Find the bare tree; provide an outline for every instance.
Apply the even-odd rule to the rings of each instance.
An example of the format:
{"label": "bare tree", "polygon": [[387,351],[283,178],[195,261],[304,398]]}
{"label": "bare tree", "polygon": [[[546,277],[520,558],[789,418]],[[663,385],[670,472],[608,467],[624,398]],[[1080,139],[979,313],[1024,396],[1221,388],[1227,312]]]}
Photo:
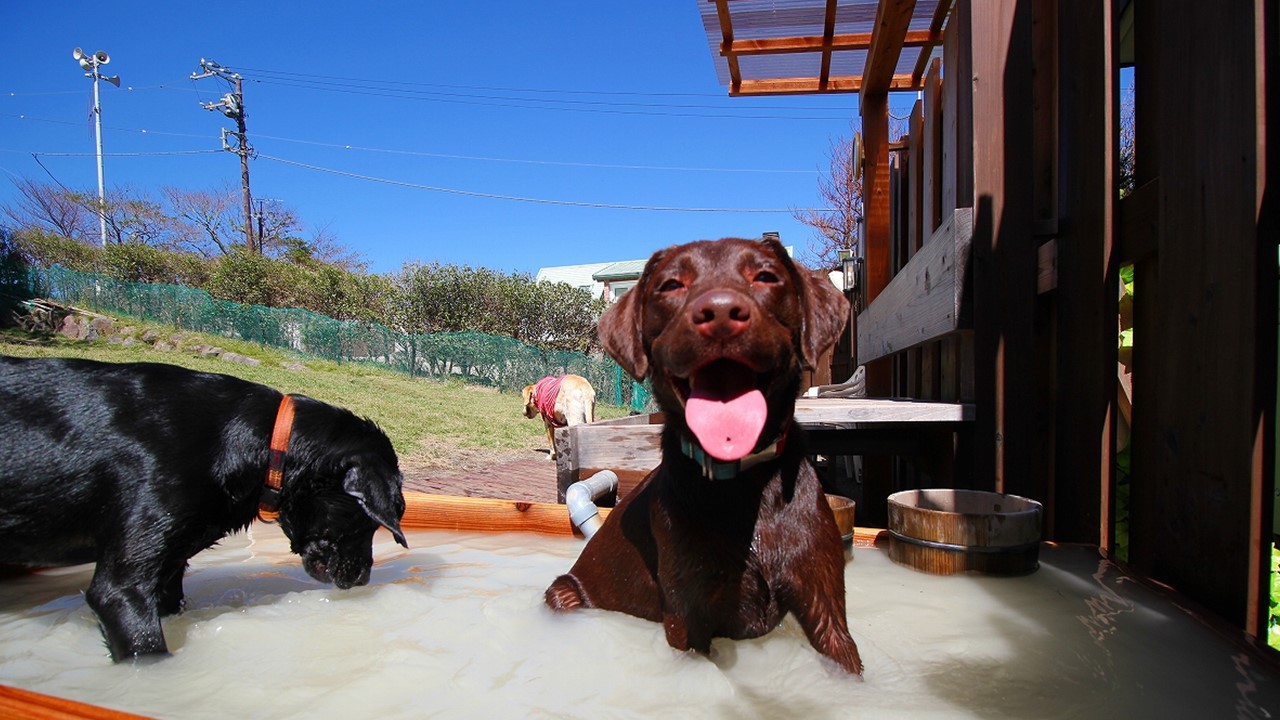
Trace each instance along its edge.
{"label": "bare tree", "polygon": [[13,222],[16,229],[35,228],[87,243],[97,236],[96,197],[91,206],[85,203],[86,196],[57,186],[38,183],[26,178],[13,180],[18,192],[16,200],[2,207],[3,214]]}
{"label": "bare tree", "polygon": [[[858,223],[864,212],[864,200],[861,169],[854,164],[854,154],[856,127],[851,127],[850,136],[832,140],[828,153],[828,172],[819,178],[818,187],[822,208],[792,212],[795,219],[815,229],[818,235],[810,242],[805,260],[813,267],[835,270],[841,267],[839,250],[853,249],[857,236]],[[890,116],[887,133],[892,141],[900,140],[907,135],[910,125],[910,119]]]}
{"label": "bare tree", "polygon": [[1134,86],[1130,85],[1121,102],[1119,131],[1120,135],[1120,144],[1119,159],[1120,169],[1119,176],[1120,194],[1122,198],[1133,192],[1135,179],[1135,159],[1136,102]]}
{"label": "bare tree", "polygon": [[304,230],[303,224],[296,211],[280,200],[259,203],[256,216],[258,247],[260,254],[271,256],[279,256],[297,247],[299,238]]}
{"label": "bare tree", "polygon": [[109,237],[119,244],[132,243],[160,247],[169,246],[174,233],[174,220],[163,205],[144,194],[129,188],[118,188],[108,193],[105,208]]}
{"label": "bare tree", "polygon": [[177,248],[195,252],[205,257],[212,257],[228,253],[234,244],[243,239],[243,229],[238,217],[238,196],[228,187],[218,190],[189,191],[167,186],[162,191],[177,222],[174,241]]}
{"label": "bare tree", "polygon": [[854,140],[852,135],[832,141],[828,154],[829,167],[827,173],[818,179],[818,192],[823,208],[793,211],[793,218],[817,231],[816,237],[810,242],[806,262],[815,268],[836,269],[840,267],[838,251],[852,248],[857,236],[858,222],[863,213],[863,190],[860,169],[854,166]]}
{"label": "bare tree", "polygon": [[337,266],[350,271],[360,271],[364,269],[365,264],[356,252],[342,245],[337,235],[327,225],[311,228],[307,244],[312,257],[325,263]]}

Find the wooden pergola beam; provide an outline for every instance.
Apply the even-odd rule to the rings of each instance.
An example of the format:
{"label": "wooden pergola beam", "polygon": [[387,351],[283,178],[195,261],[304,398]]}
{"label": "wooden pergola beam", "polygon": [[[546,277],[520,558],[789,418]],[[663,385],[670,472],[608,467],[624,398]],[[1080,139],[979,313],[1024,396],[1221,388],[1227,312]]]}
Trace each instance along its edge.
{"label": "wooden pergola beam", "polygon": [[[941,44],[943,36],[942,30],[952,4],[951,0],[945,0],[938,3],[931,21],[929,30],[908,32],[902,47],[922,47],[914,69],[913,76],[917,80],[923,77],[927,70],[934,47]],[[936,39],[936,41],[913,46],[909,41],[912,36],[924,34]]]}
{"label": "wooden pergola beam", "polygon": [[[731,15],[728,6],[728,0],[715,0],[718,17],[722,33],[722,47],[731,47],[734,43]],[[740,88],[742,81],[740,67],[736,55],[728,55],[726,59],[730,75],[729,91],[731,95],[735,94]]]}
{"label": "wooden pergola beam", "polygon": [[[807,94],[828,93],[856,93],[862,90],[864,83],[863,76],[838,76],[828,78],[824,89],[818,78],[804,77],[749,80],[738,80],[736,89],[730,89],[730,96]],[[910,74],[894,75],[889,84],[889,90],[900,91],[922,90],[923,83],[914,81]]]}
{"label": "wooden pergola beam", "polygon": [[[825,38],[817,36],[799,36],[753,39],[740,39],[722,44],[721,53],[724,57],[821,52],[827,49],[834,52],[843,51],[868,50],[871,46],[873,33],[849,33],[845,34],[833,34],[829,42]],[[903,47],[912,47],[931,48],[940,44],[942,40],[941,30],[918,30],[907,32],[902,43]]]}
{"label": "wooden pergola beam", "polygon": [[834,35],[835,22],[837,6],[837,0],[827,0],[824,19],[823,44],[821,54],[819,80],[819,88],[824,91],[827,89],[830,73],[832,52],[831,46]]}
{"label": "wooden pergola beam", "polygon": [[860,102],[865,102],[869,95],[886,93],[894,89],[893,84],[899,57],[915,7],[915,0],[881,0],[878,6],[875,28],[864,68]]}

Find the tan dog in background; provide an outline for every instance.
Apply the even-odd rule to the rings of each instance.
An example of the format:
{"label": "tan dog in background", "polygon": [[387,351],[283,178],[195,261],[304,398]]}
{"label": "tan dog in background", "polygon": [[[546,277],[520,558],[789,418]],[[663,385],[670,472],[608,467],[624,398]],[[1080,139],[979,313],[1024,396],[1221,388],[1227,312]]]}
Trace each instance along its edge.
{"label": "tan dog in background", "polygon": [[525,406],[524,415],[528,420],[541,415],[546,429],[550,451],[549,458],[554,460],[557,456],[553,431],[557,428],[594,422],[595,392],[590,383],[583,377],[571,373],[560,376],[546,376],[534,384],[525,386],[522,392]]}

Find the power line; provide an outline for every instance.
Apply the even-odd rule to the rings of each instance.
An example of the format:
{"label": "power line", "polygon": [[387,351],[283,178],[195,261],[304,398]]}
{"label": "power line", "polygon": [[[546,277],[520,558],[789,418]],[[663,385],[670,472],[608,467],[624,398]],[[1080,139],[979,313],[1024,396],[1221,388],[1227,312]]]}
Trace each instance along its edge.
{"label": "power line", "polygon": [[761,213],[788,213],[807,210],[792,208],[734,208],[654,206],[606,203],[526,197],[441,187],[395,180],[338,170],[267,155],[259,153],[256,157],[304,169],[372,182],[435,192],[488,199],[505,200],[541,204],[602,209],[673,212]]}
{"label": "power line", "polygon": [[646,170],[692,172],[763,173],[793,173],[816,174],[816,170],[746,168],[722,168],[700,167],[661,166],[626,164],[597,163],[492,157],[368,147],[348,144],[327,143],[276,136],[258,134],[256,137],[286,142],[339,149],[434,158],[544,165],[612,169]]}
{"label": "power line", "polygon": [[[782,168],[747,168],[663,166],[617,163],[599,163],[496,157],[372,147],[345,143],[331,143],[270,135],[256,134],[258,138],[283,142],[355,151],[446,159],[539,165],[609,169],[685,172],[705,172],[771,174],[817,174],[817,170]],[[169,132],[104,125],[108,129],[119,132],[133,132],[144,134],[204,139],[208,136],[198,134]],[[26,121],[79,126],[78,122],[42,118],[19,114],[0,113],[0,117],[8,117]],[[45,155],[52,155],[55,153],[41,153]]]}
{"label": "power line", "polygon": [[[400,87],[441,89],[451,91],[468,91],[618,97],[687,97],[726,100],[726,95],[719,93],[694,93],[621,91],[515,87],[449,84],[362,78],[254,68],[242,68],[243,72],[260,74],[272,79],[282,81],[296,79],[301,82],[329,83],[339,85],[356,83],[369,86],[392,86],[384,89],[394,90]],[[787,105],[753,106],[758,109],[799,110],[803,111],[832,109],[828,107]],[[721,108],[721,104],[696,107]],[[740,101],[733,100],[729,101],[741,105]],[[650,105],[665,106],[659,103]]]}
{"label": "power line", "polygon": [[[727,113],[728,108],[713,106],[671,105],[643,105],[643,107],[671,107],[681,109],[704,108],[720,112],[655,112],[633,109],[614,109],[619,106],[639,106],[635,103],[609,103],[574,100],[546,100],[542,99],[445,93],[423,93],[409,94],[392,90],[349,87],[335,87],[312,83],[300,83],[247,77],[250,82],[366,96],[439,103],[540,110],[583,112],[620,115],[714,119],[754,120],[819,121],[847,120],[849,115],[833,115],[811,116]],[[743,112],[754,113],[754,108],[742,107]]]}
{"label": "power line", "polygon": [[[146,135],[161,135],[166,136],[207,139],[208,135],[201,134],[160,131],[143,128],[131,128],[108,125],[103,125],[104,129],[123,132],[134,132]],[[0,117],[7,117],[24,121],[80,127],[82,122],[53,119],[36,117],[24,114],[0,113]]]}
{"label": "power line", "polygon": [[[206,149],[202,150],[163,151],[141,152],[123,152],[103,153],[103,157],[143,157],[166,156],[176,156],[220,153],[225,151],[217,149]],[[95,155],[94,153],[76,152],[31,152],[30,154],[36,157],[40,156],[49,157],[82,157]],[[27,151],[11,151],[15,152],[29,152]]]}

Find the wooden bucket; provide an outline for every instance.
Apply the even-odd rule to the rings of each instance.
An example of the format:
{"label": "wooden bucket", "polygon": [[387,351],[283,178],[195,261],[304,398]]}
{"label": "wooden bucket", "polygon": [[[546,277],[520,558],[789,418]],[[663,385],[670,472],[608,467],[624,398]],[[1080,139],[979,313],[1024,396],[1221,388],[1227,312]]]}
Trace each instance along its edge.
{"label": "wooden bucket", "polygon": [[990,492],[949,489],[923,489],[894,493],[888,497],[889,558],[894,562],[932,574],[948,575],[953,574],[1016,575],[1034,572],[1038,567],[1038,554],[1041,537],[1042,507],[1040,503],[1023,497]]}
{"label": "wooden bucket", "polygon": [[838,528],[843,540],[850,543],[854,536],[855,500],[839,495],[827,494],[826,498],[831,508]]}

